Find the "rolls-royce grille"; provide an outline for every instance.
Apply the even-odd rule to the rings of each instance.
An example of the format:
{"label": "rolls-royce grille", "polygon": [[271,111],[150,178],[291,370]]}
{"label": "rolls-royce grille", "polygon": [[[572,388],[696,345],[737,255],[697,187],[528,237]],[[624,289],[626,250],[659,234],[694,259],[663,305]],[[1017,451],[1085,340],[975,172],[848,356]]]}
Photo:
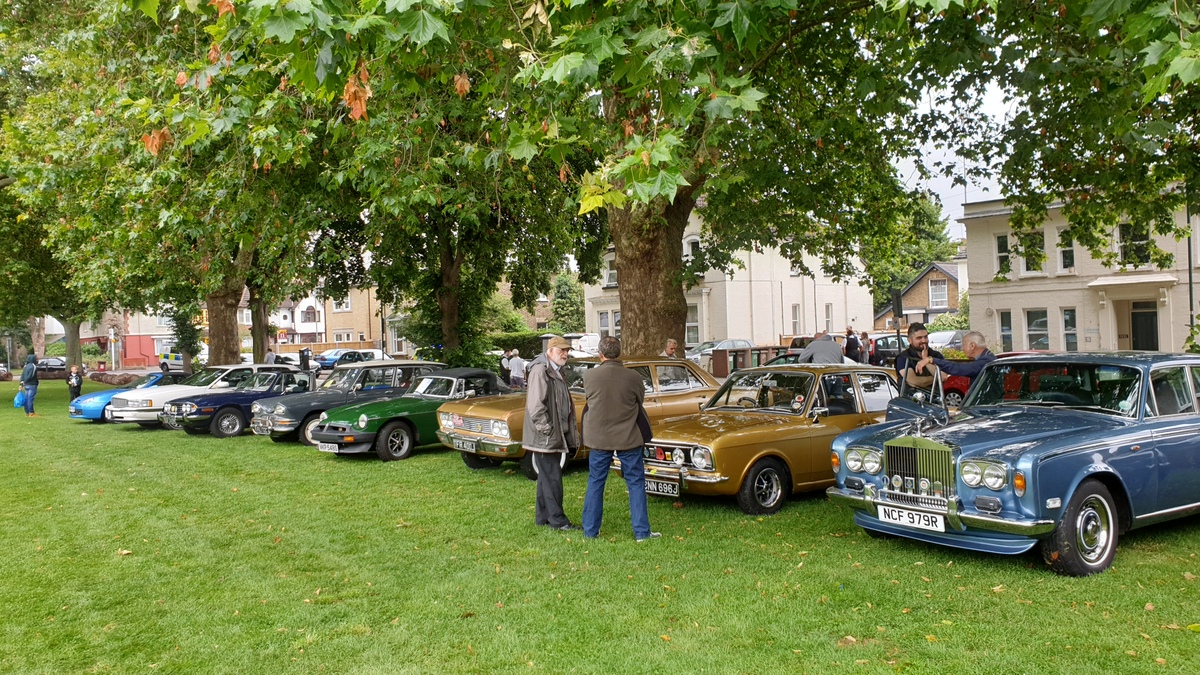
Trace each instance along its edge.
{"label": "rolls-royce grille", "polygon": [[890,500],[907,504],[938,508],[946,508],[948,499],[956,497],[956,486],[953,451],[949,448],[926,439],[909,437],[885,443],[883,469],[887,483],[884,493]]}

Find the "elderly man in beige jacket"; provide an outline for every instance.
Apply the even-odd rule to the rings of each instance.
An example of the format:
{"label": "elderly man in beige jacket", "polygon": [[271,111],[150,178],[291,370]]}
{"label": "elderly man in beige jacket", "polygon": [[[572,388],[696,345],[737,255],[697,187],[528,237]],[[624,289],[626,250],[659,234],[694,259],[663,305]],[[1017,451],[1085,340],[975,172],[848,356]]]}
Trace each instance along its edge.
{"label": "elderly man in beige jacket", "polygon": [[583,377],[586,404],[583,419],[583,440],[589,446],[589,476],[582,516],[582,523],[585,537],[596,538],[601,528],[605,484],[614,455],[619,458],[629,495],[631,522],[635,540],[640,542],[659,537],[659,533],[651,531],[648,515],[643,456],[643,447],[646,439],[639,425],[639,415],[644,416],[643,406],[645,391],[644,379],[636,371],[625,368],[619,360],[621,349],[618,338],[606,336],[599,343],[600,365],[587,371]]}

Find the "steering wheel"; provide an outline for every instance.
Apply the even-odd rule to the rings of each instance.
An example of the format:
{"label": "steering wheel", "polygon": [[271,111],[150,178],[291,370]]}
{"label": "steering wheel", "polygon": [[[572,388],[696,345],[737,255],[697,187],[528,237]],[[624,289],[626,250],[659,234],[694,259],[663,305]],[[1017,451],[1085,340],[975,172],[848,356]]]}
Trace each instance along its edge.
{"label": "steering wheel", "polygon": [[742,396],[736,402],[743,407],[758,407],[758,402],[756,398],[746,396]]}

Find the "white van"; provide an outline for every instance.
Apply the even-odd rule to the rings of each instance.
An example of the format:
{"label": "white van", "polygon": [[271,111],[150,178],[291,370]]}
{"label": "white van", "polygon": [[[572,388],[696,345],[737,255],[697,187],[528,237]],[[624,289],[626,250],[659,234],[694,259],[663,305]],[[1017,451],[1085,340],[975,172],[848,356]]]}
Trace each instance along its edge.
{"label": "white van", "polygon": [[601,336],[597,333],[568,333],[563,336],[571,343],[573,350],[584,352],[593,355],[598,354],[598,347]]}

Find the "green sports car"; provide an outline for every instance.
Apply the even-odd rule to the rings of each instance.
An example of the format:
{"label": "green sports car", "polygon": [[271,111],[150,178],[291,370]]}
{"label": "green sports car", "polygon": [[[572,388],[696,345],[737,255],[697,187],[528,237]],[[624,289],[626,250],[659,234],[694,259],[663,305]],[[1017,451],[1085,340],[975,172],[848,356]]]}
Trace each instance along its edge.
{"label": "green sports car", "polygon": [[397,398],[373,401],[335,408],[322,414],[318,425],[311,433],[319,451],[342,455],[375,452],[382,461],[402,460],[410,456],[416,446],[438,443],[436,432],[438,428],[437,410],[443,403],[453,400],[510,393],[510,389],[493,372],[475,368],[456,368],[436,371],[415,381],[407,393]]}

